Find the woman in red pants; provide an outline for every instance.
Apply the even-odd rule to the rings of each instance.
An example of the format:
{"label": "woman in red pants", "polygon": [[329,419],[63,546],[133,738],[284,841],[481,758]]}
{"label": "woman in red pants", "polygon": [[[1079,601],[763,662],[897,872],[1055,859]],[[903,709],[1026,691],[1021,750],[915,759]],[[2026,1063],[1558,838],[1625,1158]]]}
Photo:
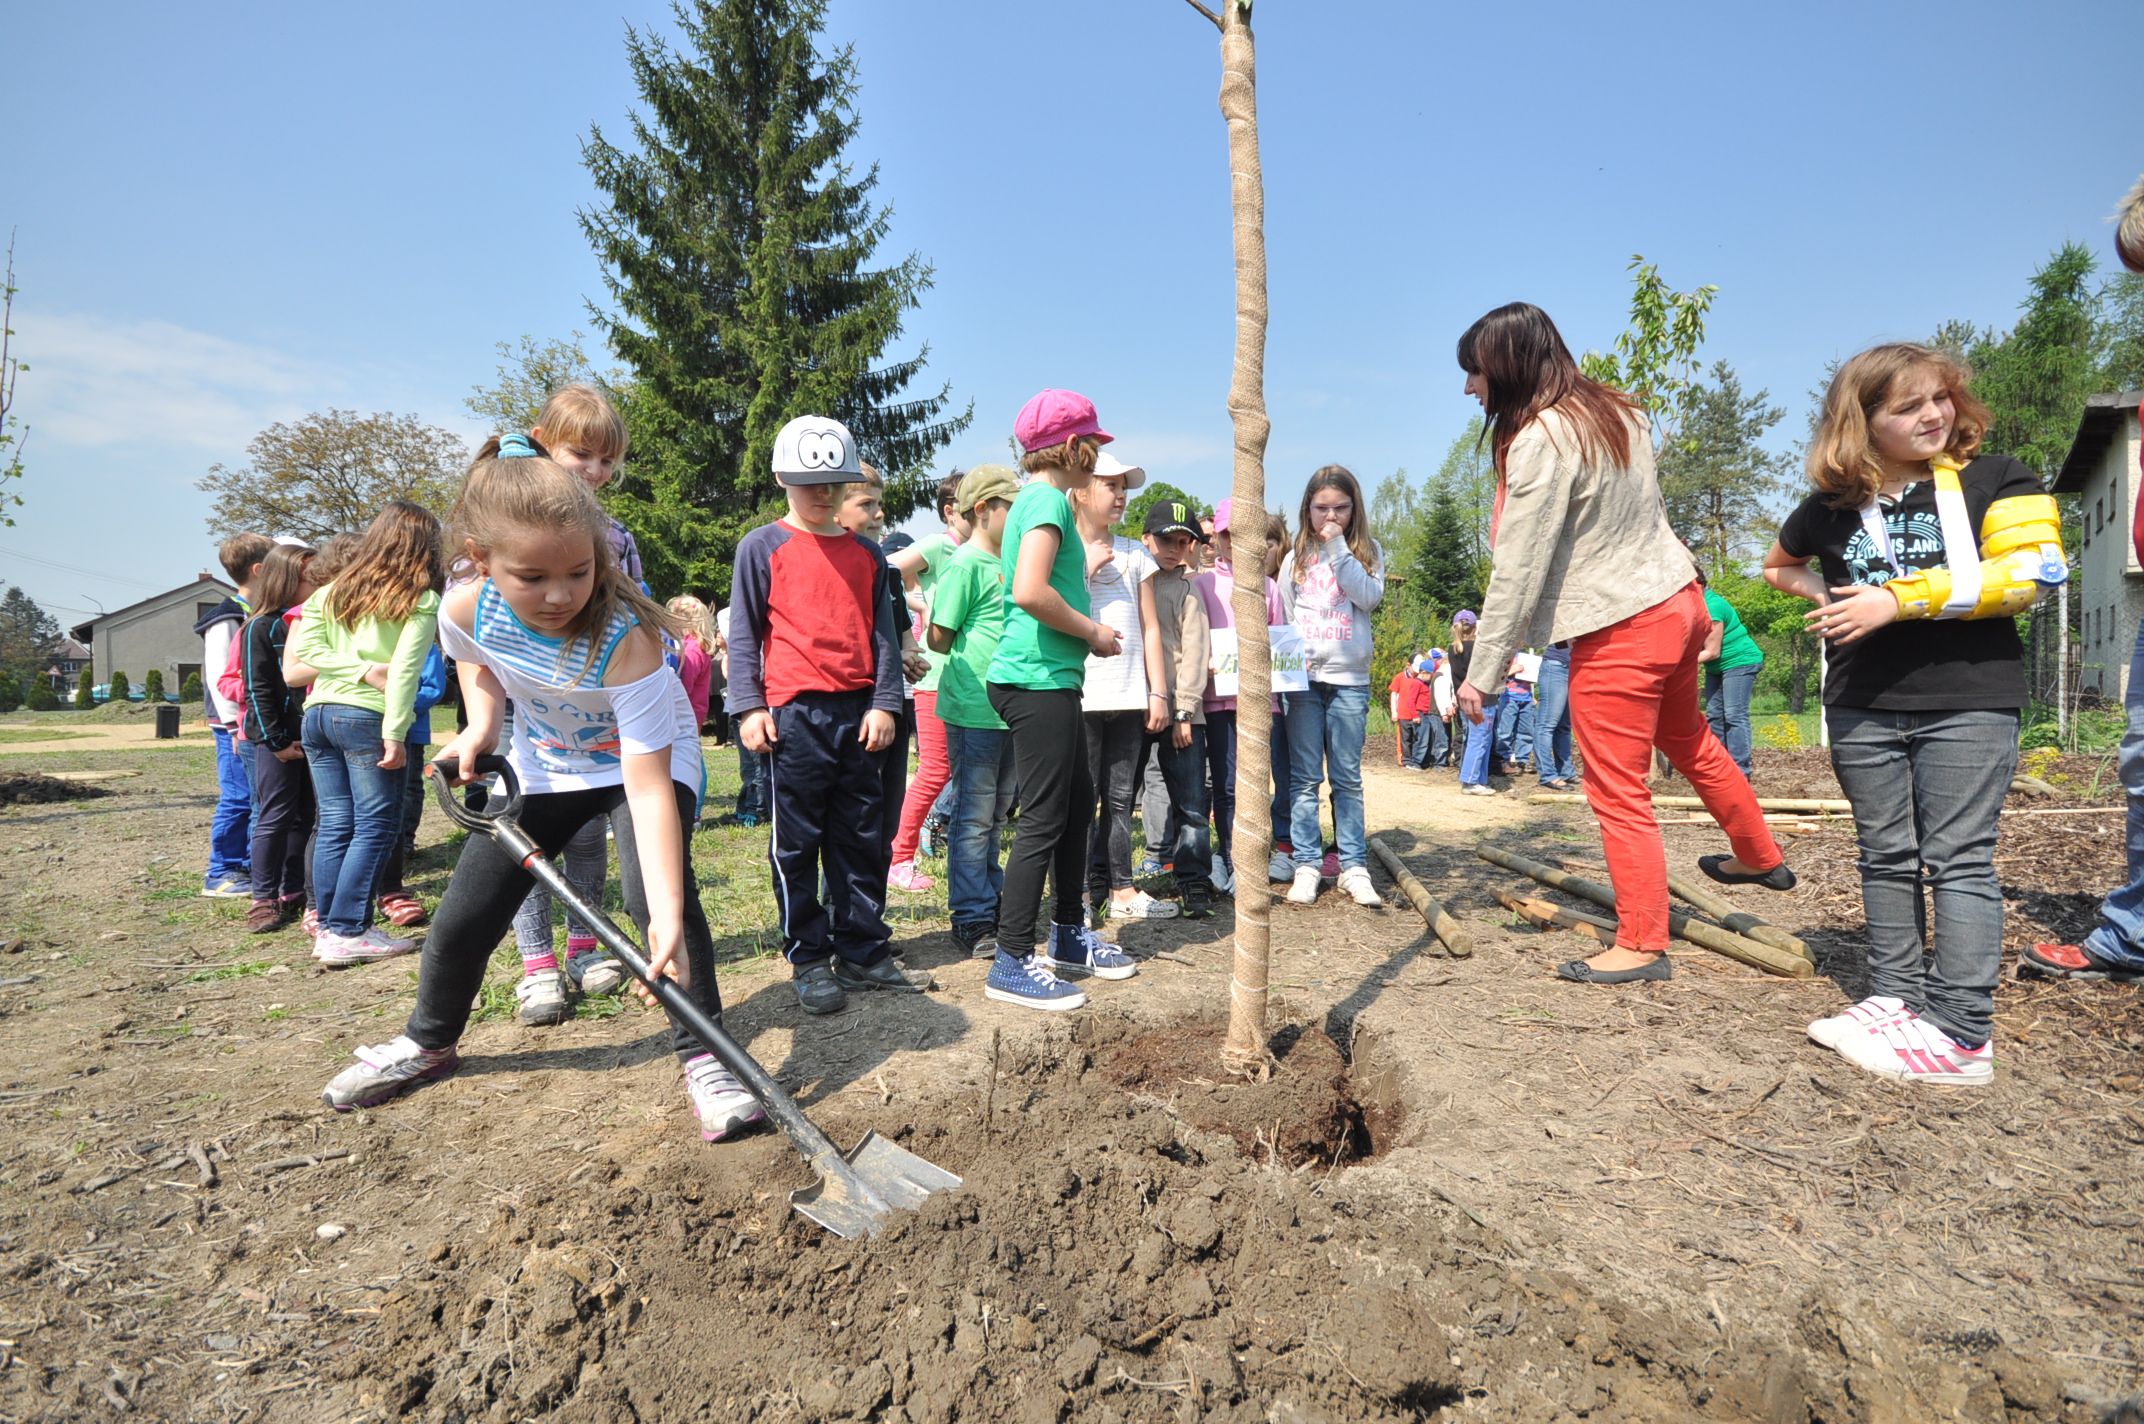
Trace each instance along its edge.
{"label": "woman in red pants", "polygon": [[1477,725],[1491,683],[1519,647],[1571,643],[1569,700],[1573,733],[1584,760],[1585,794],[1599,821],[1618,903],[1619,929],[1614,947],[1558,968],[1564,979],[1599,983],[1668,978],[1669,903],[1664,852],[1646,781],[1655,745],[1686,775],[1727,835],[1734,855],[1701,859],[1705,874],[1721,882],[1790,890],[1795,880],[1764,822],[1750,785],[1708,726],[1697,696],[1698,659],[1711,625],[1690,555],[1669,527],[1655,475],[1649,423],[1630,397],[1584,377],[1546,312],[1517,302],[1484,315],[1460,339],[1457,359],[1486,415],[1498,479],[1492,534],[1494,562],[1468,679],[1456,693],[1460,710]]}

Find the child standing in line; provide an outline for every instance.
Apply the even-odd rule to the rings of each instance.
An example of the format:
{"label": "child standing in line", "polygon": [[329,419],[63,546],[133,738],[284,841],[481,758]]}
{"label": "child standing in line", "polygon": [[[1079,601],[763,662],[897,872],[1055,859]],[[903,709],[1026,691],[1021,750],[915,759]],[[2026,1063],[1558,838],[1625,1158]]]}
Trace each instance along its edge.
{"label": "child standing in line", "polygon": [[[718,1022],[721,1010],[711,941],[691,869],[689,813],[699,779],[699,743],[682,686],[663,662],[661,638],[669,619],[615,566],[602,512],[585,486],[520,436],[509,436],[497,458],[479,458],[466,479],[452,515],[457,543],[479,575],[448,593],[438,622],[447,651],[456,659],[469,726],[441,751],[458,765],[458,784],[474,779],[476,758],[498,744],[505,698],[514,698],[521,724],[510,755],[525,795],[518,822],[547,855],[555,855],[583,824],[624,808],[616,823],[624,896],[655,974],[672,978]],[[339,1111],[376,1105],[423,1081],[448,1076],[460,1066],[456,1048],[492,952],[525,897],[532,875],[488,835],[469,836],[425,947],[415,1006],[404,1034],[388,1044],[358,1049],[358,1062],[328,1084],[322,1099]],[[671,1032],[703,1140],[721,1141],[764,1117],[757,1103],[682,1024]]]}
{"label": "child standing in line", "polygon": [[[1222,894],[1233,894],[1232,830],[1235,805],[1237,698],[1217,695],[1210,679],[1203,703],[1216,854],[1211,881]],[[1210,630],[1235,630],[1233,605],[1233,498],[1224,498],[1216,504],[1214,518],[1214,558],[1211,567],[1198,573],[1193,581],[1208,616]],[[1279,608],[1277,586],[1267,581],[1269,621]]]}
{"label": "child standing in line", "polygon": [[1197,509],[1180,502],[1161,501],[1149,508],[1144,531],[1159,569],[1151,581],[1157,618],[1158,686],[1164,689],[1167,727],[1156,749],[1178,830],[1173,845],[1162,848],[1169,856],[1182,900],[1182,914],[1188,918],[1210,918],[1212,857],[1206,772],[1204,695],[1210,679],[1210,627],[1205,607],[1192,581],[1206,536],[1195,521]]}
{"label": "child standing in line", "polygon": [[237,702],[222,696],[216,685],[217,677],[229,664],[239,629],[253,614],[253,590],[263,562],[275,545],[268,535],[250,532],[228,536],[219,546],[219,561],[238,592],[218,603],[194,625],[194,632],[203,638],[203,677],[207,719],[216,744],[218,800],[212,820],[210,855],[201,893],[208,898],[249,898],[252,894],[249,866],[252,808],[250,768],[235,746],[234,733],[241,724],[244,710]]}
{"label": "child standing in line", "polygon": [[1420,767],[1416,757],[1418,743],[1422,742],[1421,721],[1424,709],[1421,684],[1415,674],[1414,664],[1410,658],[1395,674],[1388,687],[1389,713],[1396,731],[1396,763],[1400,768]]}
{"label": "child standing in line", "polygon": [[305,907],[305,849],[315,813],[312,786],[301,747],[304,690],[291,688],[283,679],[281,665],[293,611],[315,591],[309,572],[316,551],[306,546],[277,545],[262,560],[254,592],[261,611],[243,625],[240,642],[244,670],[243,732],[255,763],[253,771],[252,904],[247,918],[250,933],[271,933],[299,919]]}
{"label": "child standing in line", "polygon": [[[930,976],[905,972],[895,961],[883,912],[888,844],[884,762],[893,746],[902,702],[902,671],[890,572],[878,545],[845,529],[839,517],[844,487],[864,481],[852,436],[843,424],[823,416],[799,416],[783,427],[774,446],[774,475],[784,486],[790,508],[782,520],[748,533],[737,549],[731,604],[731,699],[741,747],[768,755],[772,864],[784,943],[800,1006],[813,1015],[840,1011],[848,990],[924,991]],[[829,906],[817,894],[823,869]]]}
{"label": "child standing in line", "polygon": [[953,937],[971,957],[995,960],[1002,881],[997,844],[1015,795],[1016,775],[1012,737],[988,699],[987,677],[1005,625],[1005,603],[1001,562],[1003,533],[1019,488],[1015,474],[1003,465],[981,464],[964,474],[956,492],[956,504],[970,534],[936,577],[927,644],[943,657],[936,710],[944,725],[954,794],[946,862]]}
{"label": "child standing in line", "polygon": [[[916,732],[915,687],[929,668],[914,637],[912,621],[907,615],[899,578],[888,564],[886,596],[894,605],[901,659],[902,706],[896,717],[894,739],[882,764],[884,826],[882,846],[888,853],[897,835],[908,782],[908,757]],[[836,519],[844,530],[880,548],[883,557],[887,533],[883,507],[884,481],[881,472],[867,462],[858,461],[863,478],[843,487]],[[926,877],[923,885],[902,888],[927,889],[930,883]],[[893,883],[889,859],[886,883]]]}
{"label": "child standing in line", "polygon": [[1366,733],[1372,616],[1384,593],[1382,551],[1370,534],[1368,514],[1354,475],[1335,464],[1316,471],[1305,489],[1296,548],[1284,559],[1279,581],[1290,621],[1302,631],[1310,690],[1287,693],[1289,757],[1295,782],[1291,840],[1296,874],[1287,899],[1300,905],[1314,902],[1319,888],[1321,861],[1317,791],[1320,781],[1329,781],[1339,859],[1339,887],[1361,905],[1383,904],[1369,876],[1360,765]]}
{"label": "child standing in line", "polygon": [[[912,688],[919,756],[916,779],[907,787],[892,848],[893,866],[889,882],[897,888],[921,891],[931,888],[931,880],[916,866],[925,820],[951,780],[946,735],[937,710],[944,660],[924,646],[929,671]],[[957,507],[961,473],[957,470],[937,484],[935,508],[945,528],[890,556],[890,563],[903,581],[905,617],[919,626],[928,627],[933,585],[970,534],[968,512]]]}
{"label": "child standing in line", "polygon": [[[313,675],[303,727],[303,744],[320,812],[313,876],[321,930],[313,952],[328,967],[344,967],[410,952],[415,942],[389,936],[372,924],[373,893],[381,867],[400,828],[407,733],[414,719],[417,684],[434,634],[445,572],[439,520],[413,503],[389,502],[370,525],[340,576],[306,600],[286,654],[286,681],[297,663]],[[385,677],[367,676],[382,667]]]}
{"label": "child standing in line", "polygon": [[[739,769],[739,789],[736,796],[732,821],[740,827],[755,828],[763,822],[768,812],[766,756],[750,749],[740,740],[735,740]],[[734,702],[735,674],[732,669],[731,647],[733,643],[734,608],[724,607],[715,614],[715,625],[721,648],[721,667],[724,678],[724,711],[730,721],[733,738],[741,713]]]}
{"label": "child standing in line", "polygon": [[683,630],[677,637],[676,669],[693,707],[697,726],[706,723],[709,712],[713,674],[713,650],[717,642],[709,611],[702,601],[690,595],[679,595],[668,601],[667,608]]}
{"label": "child standing in line", "polygon": [[[986,997],[1047,1010],[1073,1009],[1085,1004],[1085,994],[1053,973],[1055,967],[1089,971],[1102,978],[1126,979],[1136,972],[1130,958],[1086,927],[1082,893],[1095,799],[1080,699],[1088,655],[1113,658],[1121,652],[1119,632],[1089,616],[1088,559],[1067,492],[1084,487],[1094,473],[1101,445],[1114,438],[1102,430],[1092,403],[1074,392],[1048,389],[1027,402],[1014,427],[1031,480],[1019,493],[1008,516],[1000,563],[1009,596],[1005,629],[988,671],[988,700],[1012,733],[1022,807],[1017,838],[1007,866],[999,915],[998,951],[986,982]],[[1055,902],[1049,942],[1038,947],[1036,931],[1045,877],[1054,877]]]}

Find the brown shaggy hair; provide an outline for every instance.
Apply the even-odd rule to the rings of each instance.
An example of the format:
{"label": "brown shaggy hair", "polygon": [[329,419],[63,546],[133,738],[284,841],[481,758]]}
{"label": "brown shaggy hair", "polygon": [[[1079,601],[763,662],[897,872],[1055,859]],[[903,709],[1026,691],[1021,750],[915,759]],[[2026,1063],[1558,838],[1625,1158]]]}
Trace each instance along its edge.
{"label": "brown shaggy hair", "polygon": [[1468,374],[1483,376],[1487,381],[1487,432],[1497,470],[1503,470],[1509,446],[1519,433],[1553,407],[1574,425],[1582,458],[1613,461],[1619,467],[1627,466],[1639,405],[1627,394],[1585,377],[1546,311],[1523,301],[1497,308],[1479,319],[1459,338],[1457,362]]}
{"label": "brown shaggy hair", "polygon": [[603,394],[586,384],[575,383],[553,392],[540,412],[530,438],[544,444],[564,444],[600,457],[623,460],[629,446],[629,432],[619,412]]}
{"label": "brown shaggy hair", "polygon": [[339,532],[321,541],[311,569],[316,589],[325,587],[336,579],[348,565],[358,546],[361,535],[349,532]]}
{"label": "brown shaggy hair", "polygon": [[262,562],[275,546],[275,541],[265,534],[254,532],[244,532],[229,536],[220,543],[218,550],[219,562],[234,583],[242,585],[251,577],[254,567]]}
{"label": "brown shaggy hair", "polygon": [[329,617],[347,629],[369,618],[384,623],[406,620],[425,591],[439,593],[445,585],[441,522],[426,509],[408,501],[394,500],[384,506],[359,539],[346,568],[338,574],[323,607]]}
{"label": "brown shaggy hair", "polygon": [[1976,455],[1992,419],[1989,409],[1969,392],[1971,373],[1967,365],[1948,353],[1924,345],[1903,342],[1878,345],[1852,357],[1840,367],[1826,392],[1818,429],[1808,448],[1808,477],[1833,509],[1862,509],[1880,492],[1885,472],[1869,438],[1869,421],[1907,378],[1930,371],[1938,376],[1955,407],[1955,424],[1945,452],[1962,464]]}
{"label": "brown shaggy hair", "polygon": [[1321,489],[1345,493],[1353,504],[1345,541],[1357,560],[1374,575],[1380,574],[1377,548],[1369,527],[1369,513],[1358,482],[1349,470],[1336,464],[1324,467],[1315,472],[1306,486],[1299,511],[1300,524],[1295,543],[1295,581],[1299,584],[1304,580],[1307,566],[1317,553],[1320,543],[1312,526],[1310,500]]}
{"label": "brown shaggy hair", "polygon": [[1030,474],[1037,474],[1048,469],[1061,469],[1076,476],[1092,476],[1102,442],[1092,435],[1080,435],[1054,446],[1026,452],[1021,457],[1021,469]]}
{"label": "brown shaggy hair", "polygon": [[310,546],[278,544],[261,561],[261,572],[255,590],[254,606],[261,616],[278,616],[299,601],[298,594],[308,563],[318,555]]}

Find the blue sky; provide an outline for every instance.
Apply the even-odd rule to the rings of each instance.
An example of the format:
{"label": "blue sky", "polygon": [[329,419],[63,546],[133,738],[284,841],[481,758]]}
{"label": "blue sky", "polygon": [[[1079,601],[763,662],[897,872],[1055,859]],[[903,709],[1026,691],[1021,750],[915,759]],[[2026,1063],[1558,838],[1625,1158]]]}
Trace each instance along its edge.
{"label": "blue sky", "polygon": [[[1605,347],[1623,326],[1629,255],[1642,251],[1676,287],[1720,286],[1706,357],[1725,357],[1794,412],[1826,361],[1878,339],[1921,336],[1950,316],[2008,325],[2032,267],[2068,237],[2111,259],[2107,214],[2144,165],[2144,11],[2132,3],[1441,6],[1264,0],[1258,21],[1271,292],[1268,491],[1291,508],[1309,471],[1338,460],[1372,483],[1397,466],[1429,472],[1471,412],[1450,355],[1459,331],[1486,308],[1521,297],[1547,307],[1575,348]],[[9,19],[9,82],[0,91],[0,227],[17,231],[19,416],[31,426],[24,508],[0,535],[0,570],[62,616],[128,603],[213,565],[196,478],[270,422],[326,407],[403,412],[479,436],[460,402],[495,370],[494,343],[590,329],[584,303],[603,289],[573,212],[594,200],[578,155],[591,124],[622,140],[633,98],[620,44],[625,24],[669,32],[667,4],[381,3],[364,6],[27,5]],[[1227,490],[1233,304],[1226,158],[1214,31],[1179,0],[979,0],[925,4],[835,0],[829,41],[855,44],[861,75],[859,163],[876,162],[895,217],[889,256],[921,251],[937,271],[901,350],[928,341],[931,373],[977,414],[949,460],[997,458],[1020,402],[1045,384],[1087,391],[1129,458],[1209,499]]]}

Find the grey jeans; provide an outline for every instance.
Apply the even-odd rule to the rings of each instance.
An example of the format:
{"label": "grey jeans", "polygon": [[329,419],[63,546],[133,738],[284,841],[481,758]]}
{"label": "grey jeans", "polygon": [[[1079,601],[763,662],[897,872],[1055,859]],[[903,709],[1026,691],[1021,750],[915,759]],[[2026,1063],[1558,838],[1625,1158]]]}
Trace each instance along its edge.
{"label": "grey jeans", "polygon": [[[1834,770],[1854,809],[1869,942],[1869,965],[1873,994],[1895,997],[1969,1048],[1989,1040],[2003,945],[2003,904],[1993,857],[2002,805],[2017,764],[2020,717],[2016,711],[1894,712],[1833,706],[1829,711]],[[1927,924],[1921,884],[1924,873],[1934,900],[1934,959],[1926,956]]]}

